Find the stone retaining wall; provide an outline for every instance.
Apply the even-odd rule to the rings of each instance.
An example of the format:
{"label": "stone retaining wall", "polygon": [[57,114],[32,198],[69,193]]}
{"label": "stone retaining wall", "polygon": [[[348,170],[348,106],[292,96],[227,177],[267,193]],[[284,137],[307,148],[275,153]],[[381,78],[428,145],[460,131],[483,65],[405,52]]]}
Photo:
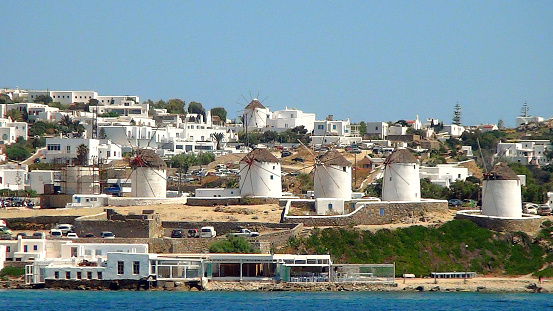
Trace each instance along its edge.
{"label": "stone retaining wall", "polygon": [[113,220],[98,220],[76,219],[74,223],[75,227],[75,232],[80,236],[90,233],[94,234],[96,236],[100,236],[102,231],[110,231],[114,233],[116,237],[129,238],[157,238],[163,236],[163,230],[161,226],[161,222],[157,216],[156,218],[143,220],[139,219]]}
{"label": "stone retaining wall", "polygon": [[13,230],[49,230],[57,224],[73,224],[74,220],[80,216],[37,216],[35,217],[27,217],[7,218],[3,218],[6,222],[8,227]]}
{"label": "stone retaining wall", "polygon": [[210,226],[214,227],[218,235],[223,235],[227,233],[234,232],[239,229],[245,228],[254,231],[262,231],[268,229],[292,229],[297,226],[294,224],[271,223],[255,222],[196,222],[174,221],[163,221],[162,224],[166,236],[170,236],[172,230],[175,229],[184,229],[182,230],[197,228],[195,229],[200,229],[201,227]]}
{"label": "stone retaining wall", "polygon": [[520,231],[528,233],[534,233],[540,230],[541,223],[545,220],[541,218],[533,218],[511,219],[492,217],[488,217],[480,215],[472,215],[469,213],[457,213],[454,219],[464,219],[469,220],[475,223],[479,226],[485,228],[496,231],[505,232],[513,232]]}
{"label": "stone retaining wall", "polygon": [[279,199],[273,198],[255,198],[243,197],[209,198],[205,198],[189,197],[186,204],[190,206],[206,206],[229,205],[249,205],[272,204],[277,204],[279,201]]}
{"label": "stone retaining wall", "polygon": [[148,205],[169,204],[187,204],[187,197],[169,198],[143,198],[121,197],[108,197],[108,205],[113,206],[137,206]]}
{"label": "stone retaining wall", "polygon": [[443,200],[428,200],[416,202],[368,202],[350,214],[344,215],[320,216],[316,215],[310,216],[289,216],[284,213],[281,222],[288,223],[302,223],[307,226],[335,226],[358,225],[377,225],[397,223],[411,223],[427,217],[431,214],[440,213],[448,213],[447,201]]}

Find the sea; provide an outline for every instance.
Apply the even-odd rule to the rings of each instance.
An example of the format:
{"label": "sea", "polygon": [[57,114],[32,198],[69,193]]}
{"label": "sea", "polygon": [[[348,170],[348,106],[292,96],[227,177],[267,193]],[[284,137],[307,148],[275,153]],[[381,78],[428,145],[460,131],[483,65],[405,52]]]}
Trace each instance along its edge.
{"label": "sea", "polygon": [[480,293],[458,292],[453,293],[435,292],[280,292],[178,292],[156,291],[74,291],[52,290],[0,290],[0,304],[4,310],[64,310],[102,311],[106,310],[131,310],[135,311],[150,310],[193,310],[197,311],[212,310],[232,311],[237,310],[288,310],[317,311],[330,310],[334,311],[345,310],[448,310],[464,311],[485,310],[553,310],[553,294],[495,293]]}

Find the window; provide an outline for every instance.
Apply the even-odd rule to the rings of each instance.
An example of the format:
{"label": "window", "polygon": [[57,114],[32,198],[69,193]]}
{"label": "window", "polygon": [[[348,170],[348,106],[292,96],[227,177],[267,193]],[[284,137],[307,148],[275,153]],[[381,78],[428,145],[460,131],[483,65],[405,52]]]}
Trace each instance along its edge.
{"label": "window", "polygon": [[109,151],[107,151],[107,157],[110,157],[111,156],[111,152]]}
{"label": "window", "polygon": [[117,268],[118,274],[124,274],[124,262],[122,261],[118,261],[117,264]]}
{"label": "window", "polygon": [[331,210],[332,210],[333,206],[333,204],[331,203],[328,204],[328,209]]}
{"label": "window", "polygon": [[38,250],[38,245],[33,245],[33,250],[36,251]]}
{"label": "window", "polygon": [[343,167],[343,171],[346,172],[346,167]]}
{"label": "window", "polygon": [[133,261],[133,274],[139,274],[140,272],[140,262],[138,261]]}
{"label": "window", "polygon": [[458,178],[460,179],[461,178],[461,174],[458,174]]}
{"label": "window", "polygon": [[273,174],[272,176],[271,174],[270,179],[273,180],[274,178]]}
{"label": "window", "polygon": [[90,271],[88,272],[87,273],[87,279],[90,279],[88,280],[92,279],[92,272]]}
{"label": "window", "polygon": [[82,279],[82,272],[78,271],[77,273],[76,271],[76,278],[78,279]]}
{"label": "window", "polygon": [[7,246],[6,251],[9,252],[11,251],[11,247],[9,246]]}
{"label": "window", "polygon": [[66,150],[68,154],[69,153],[71,152],[71,146],[67,145],[69,146],[66,146]]}
{"label": "window", "polygon": [[336,125],[332,125],[332,129],[335,130],[336,130]]}
{"label": "window", "polygon": [[379,213],[380,216],[384,216],[384,208],[380,208]]}
{"label": "window", "polygon": [[98,271],[97,274],[97,279],[102,280],[103,278],[102,272],[100,271]]}
{"label": "window", "polygon": [[324,125],[318,125],[318,129],[324,129]]}
{"label": "window", "polygon": [[55,279],[59,279],[59,271],[55,271],[54,273],[54,277]]}
{"label": "window", "polygon": [[116,151],[114,151],[113,154],[114,157],[116,157]]}
{"label": "window", "polygon": [[48,150],[52,150],[57,151],[61,150],[60,144],[48,144],[47,149]]}
{"label": "window", "polygon": [[24,252],[28,252],[28,245],[24,245]]}
{"label": "window", "polygon": [[66,279],[70,279],[71,277],[71,272],[70,271],[66,271],[65,273],[65,277]]}
{"label": "window", "polygon": [[273,170],[276,169],[276,166],[273,166]]}
{"label": "window", "polygon": [[378,130],[378,126],[377,127],[376,125],[375,130]]}

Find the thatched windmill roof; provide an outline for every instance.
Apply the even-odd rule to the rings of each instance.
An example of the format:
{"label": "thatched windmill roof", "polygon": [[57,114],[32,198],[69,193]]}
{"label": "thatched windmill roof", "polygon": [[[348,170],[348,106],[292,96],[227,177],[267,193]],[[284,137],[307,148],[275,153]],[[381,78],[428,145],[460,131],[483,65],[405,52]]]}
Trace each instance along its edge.
{"label": "thatched windmill roof", "polygon": [[385,164],[400,163],[404,163],[409,164],[414,163],[418,163],[417,159],[409,150],[405,149],[398,149],[386,158],[385,163]]}
{"label": "thatched windmill roof", "polygon": [[319,161],[325,165],[347,166],[351,166],[353,164],[347,160],[341,153],[335,150],[330,150],[326,152],[326,153],[319,157]]}
{"label": "thatched windmill roof", "polygon": [[491,172],[487,173],[489,174],[485,174],[484,178],[487,180],[518,180],[519,178],[515,172],[507,165],[508,164],[503,162],[494,166],[494,167]]}
{"label": "thatched windmill roof", "polygon": [[253,161],[251,160],[262,163],[264,162],[275,163],[279,163],[280,161],[270,152],[266,149],[262,148],[258,149],[254,149],[244,157],[242,158],[240,162],[243,163],[247,163]]}
{"label": "thatched windmill roof", "polygon": [[156,154],[154,150],[150,149],[141,149],[134,158],[131,159],[130,164],[131,168],[142,167],[147,167],[159,169],[166,169],[167,167],[166,163]]}
{"label": "thatched windmill roof", "polygon": [[263,106],[261,102],[257,99],[253,99],[245,108],[246,109],[255,110],[257,108],[263,109],[267,107]]}

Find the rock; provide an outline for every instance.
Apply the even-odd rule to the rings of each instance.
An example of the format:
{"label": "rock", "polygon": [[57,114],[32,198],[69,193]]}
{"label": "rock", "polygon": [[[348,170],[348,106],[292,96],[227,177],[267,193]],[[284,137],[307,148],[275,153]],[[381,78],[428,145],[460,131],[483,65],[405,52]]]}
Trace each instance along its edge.
{"label": "rock", "polygon": [[424,291],[424,286],[419,286],[415,288],[415,290],[420,292]]}
{"label": "rock", "polygon": [[488,289],[486,287],[482,286],[478,286],[477,288],[477,292],[487,291],[486,290]]}
{"label": "rock", "polygon": [[436,287],[431,288],[429,291],[433,292],[440,291],[440,287],[438,286],[434,286]]}

